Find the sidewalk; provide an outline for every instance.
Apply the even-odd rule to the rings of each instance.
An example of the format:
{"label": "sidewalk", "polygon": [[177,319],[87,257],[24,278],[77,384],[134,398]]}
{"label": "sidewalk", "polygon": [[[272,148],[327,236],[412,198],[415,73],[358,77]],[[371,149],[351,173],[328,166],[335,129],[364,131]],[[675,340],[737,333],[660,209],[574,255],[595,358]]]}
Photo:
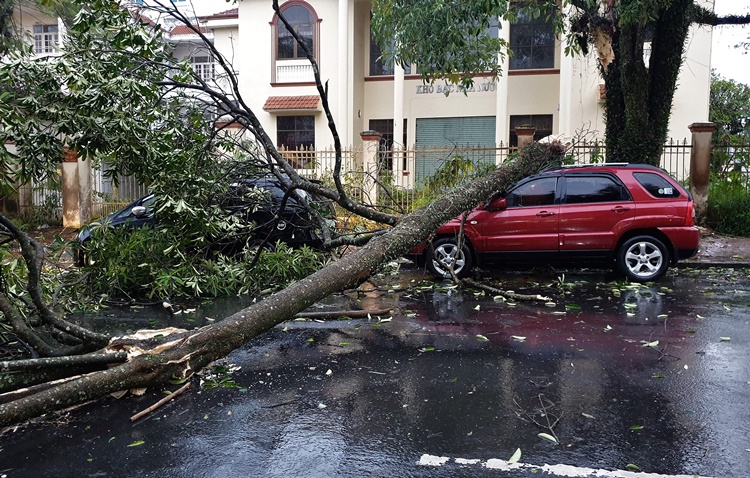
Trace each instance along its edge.
{"label": "sidewalk", "polygon": [[737,237],[718,235],[709,230],[702,230],[701,235],[700,249],[697,255],[687,260],[680,262],[680,265],[687,267],[717,267],[750,268],[750,237]]}

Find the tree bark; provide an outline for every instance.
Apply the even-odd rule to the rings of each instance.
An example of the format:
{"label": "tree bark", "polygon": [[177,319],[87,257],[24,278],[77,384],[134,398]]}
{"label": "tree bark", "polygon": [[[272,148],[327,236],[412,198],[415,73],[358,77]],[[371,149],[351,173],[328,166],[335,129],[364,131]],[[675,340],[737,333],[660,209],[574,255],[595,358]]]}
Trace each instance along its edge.
{"label": "tree bark", "polygon": [[[386,234],[375,238],[366,245],[329,266],[252,306],[221,321],[202,328],[188,335],[168,336],[165,340],[171,340],[158,348],[136,356],[124,364],[71,381],[33,395],[0,405],[0,426],[15,423],[101,397],[112,392],[159,385],[171,379],[188,377],[212,362],[223,357],[265,331],[293,317],[298,312],[333,293],[351,287],[367,278],[379,265],[401,256],[428,237],[443,222],[473,207],[496,191],[509,186],[514,182],[560,160],[550,156],[551,149],[531,144],[512,165],[501,168],[485,177],[459,187],[426,207],[406,216]],[[111,344],[109,349],[116,350],[116,344]]]}

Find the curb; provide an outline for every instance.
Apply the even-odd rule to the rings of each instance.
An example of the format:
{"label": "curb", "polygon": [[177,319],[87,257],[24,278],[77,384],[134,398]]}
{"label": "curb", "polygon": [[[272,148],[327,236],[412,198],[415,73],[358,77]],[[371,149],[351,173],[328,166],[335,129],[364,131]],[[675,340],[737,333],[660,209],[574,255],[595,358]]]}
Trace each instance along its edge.
{"label": "curb", "polygon": [[750,262],[732,262],[710,261],[697,261],[693,262],[689,261],[680,261],[677,265],[678,268],[696,268],[700,269],[717,268],[726,268],[737,269],[750,268]]}

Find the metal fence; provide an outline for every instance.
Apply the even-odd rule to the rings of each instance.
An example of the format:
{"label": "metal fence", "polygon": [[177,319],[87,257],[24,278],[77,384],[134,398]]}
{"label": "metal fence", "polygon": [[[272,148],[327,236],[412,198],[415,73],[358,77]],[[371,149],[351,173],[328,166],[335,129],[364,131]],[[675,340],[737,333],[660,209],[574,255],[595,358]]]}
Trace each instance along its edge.
{"label": "metal fence", "polygon": [[92,202],[92,218],[100,218],[110,214],[148,193],[147,185],[141,184],[132,177],[111,174],[106,165],[101,168],[92,170],[91,186]]}
{"label": "metal fence", "polygon": [[[351,149],[342,152],[341,161],[342,181],[353,197],[384,208],[400,211],[408,211],[463,180],[482,174],[501,164],[517,153],[518,148],[502,145],[495,147],[472,146],[454,147],[428,147],[379,151],[377,166],[373,167],[364,163],[365,152]],[[286,151],[282,153],[303,176],[332,183],[332,175],[335,165],[335,152],[331,150],[315,151]],[[670,140],[663,148],[661,167],[680,181],[687,181],[690,169],[690,158],[692,146],[685,140]],[[580,141],[567,145],[566,164],[602,163],[607,161],[606,146],[602,140]],[[377,185],[368,187],[367,182]]]}
{"label": "metal fence", "polygon": [[[356,200],[376,204],[380,207],[397,211],[409,211],[462,180],[481,174],[501,164],[517,153],[517,148],[501,144],[496,147],[429,147],[378,151],[377,167],[365,164],[365,152],[360,148],[347,148],[341,155],[341,178],[350,195]],[[139,183],[132,178],[122,176],[114,177],[105,166],[92,172],[92,219],[108,215],[147,193],[147,186]],[[333,186],[333,174],[337,156],[333,149],[311,151],[281,151],[282,155],[305,177]],[[31,204],[20,212],[26,216],[43,215],[52,216],[51,221],[60,221],[62,197],[59,176],[42,183],[32,185]],[[750,145],[722,144],[713,148],[714,172],[739,172],[743,174],[750,189]],[[665,144],[662,155],[661,167],[682,182],[689,178],[691,146],[686,139],[680,141],[672,140]],[[576,142],[568,146],[566,163],[585,164],[607,162],[606,147],[602,140]]]}

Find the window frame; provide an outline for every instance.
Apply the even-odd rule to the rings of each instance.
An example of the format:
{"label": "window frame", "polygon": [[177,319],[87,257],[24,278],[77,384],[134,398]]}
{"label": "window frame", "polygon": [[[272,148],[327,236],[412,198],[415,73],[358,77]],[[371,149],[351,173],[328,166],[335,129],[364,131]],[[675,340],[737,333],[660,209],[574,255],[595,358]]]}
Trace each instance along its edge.
{"label": "window frame", "polygon": [[[555,69],[556,55],[556,38],[552,19],[547,20],[547,16],[542,16],[535,18],[531,18],[521,11],[517,14],[516,21],[510,23],[509,30],[509,48],[514,54],[518,54],[521,48],[528,49],[530,52],[528,56],[530,60],[529,65],[519,66],[518,62],[519,58],[514,55],[509,56],[508,61],[508,71],[543,70],[550,70]],[[551,64],[539,66],[535,65],[533,60],[535,51],[548,48],[551,49]],[[525,45],[514,44],[514,40],[518,38],[518,29],[520,26],[531,30],[529,37],[529,43]],[[551,34],[551,39],[549,43],[539,44],[535,41],[540,34],[545,34],[547,33]],[[517,21],[523,16],[523,22]],[[557,14],[553,11],[551,15]]]}
{"label": "window frame", "polygon": [[59,39],[60,33],[58,24],[36,24],[32,26],[32,31],[34,42],[34,54],[40,54],[53,53],[57,52],[59,45]]}
{"label": "window frame", "polygon": [[[315,158],[315,129],[316,117],[312,114],[294,114],[290,115],[276,115],[276,144],[281,155],[286,158],[295,169],[303,169],[308,167]],[[293,145],[282,144],[281,135],[291,133],[296,136],[305,133],[312,133],[312,142],[299,141],[296,137]],[[298,128],[297,118],[311,119],[312,123],[311,128]],[[281,121],[286,121],[291,118],[295,118],[295,123],[292,129],[286,128],[282,129]]]}
{"label": "window frame", "polygon": [[204,55],[195,55],[190,57],[191,67],[196,75],[203,81],[213,81],[215,78],[215,63],[212,56],[209,54]]}
{"label": "window frame", "polygon": [[[297,63],[301,65],[309,65],[306,56],[291,58],[279,58],[279,26],[284,26],[276,12],[269,23],[271,27],[272,59],[271,63],[272,67],[272,84],[277,83],[277,67],[279,63],[285,63],[293,65]],[[292,0],[279,7],[282,13],[286,10],[292,7],[302,7],[306,9],[310,15],[311,19],[312,33],[312,53],[316,62],[320,65],[320,24],[322,20],[318,15],[316,11],[311,5],[304,1],[298,0]],[[299,46],[295,41],[295,52],[297,52]],[[313,82],[304,82],[308,84]]]}
{"label": "window frame", "polygon": [[510,115],[509,120],[509,147],[518,147],[518,137],[515,128],[524,125],[530,125],[535,127],[534,138],[534,142],[553,134],[554,128],[554,114],[533,114],[529,115]]}

